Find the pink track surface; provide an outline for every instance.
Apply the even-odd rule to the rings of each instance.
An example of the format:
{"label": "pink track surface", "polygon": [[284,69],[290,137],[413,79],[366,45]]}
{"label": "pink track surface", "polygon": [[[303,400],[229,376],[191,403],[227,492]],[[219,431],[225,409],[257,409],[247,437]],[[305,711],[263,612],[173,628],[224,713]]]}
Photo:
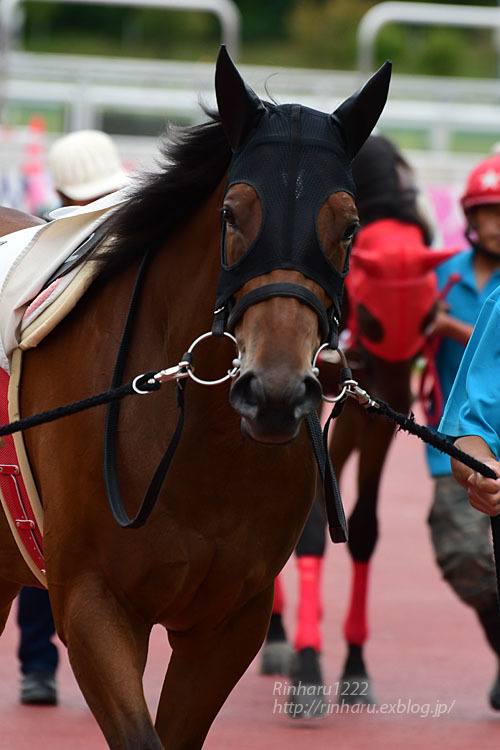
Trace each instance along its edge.
{"label": "pink track surface", "polygon": [[[423,445],[414,437],[398,434],[384,475],[380,507],[380,542],[373,562],[370,609],[372,634],[366,648],[367,663],[379,702],[375,713],[336,712],[335,694],[345,650],[341,635],[350,571],[347,549],[341,545],[328,545],[324,579],[324,675],[327,687],[331,686],[331,715],[321,721],[302,723],[279,712],[286,698],[280,695],[279,679],[259,676],[257,658],[234,690],[214,724],[205,744],[206,750],[253,750],[309,748],[316,750],[412,750],[418,748],[430,750],[486,750],[499,747],[500,715],[489,708],[485,696],[497,668],[472,613],[454,597],[442,580],[433,560],[426,524],[432,486],[426,474]],[[17,631],[13,612],[0,643],[0,750],[99,750],[107,746],[82,698],[61,645],[61,664],[58,674],[60,704],[56,707],[24,707],[18,704],[19,676],[16,657]],[[163,631],[154,628],[144,686],[149,705],[154,713],[169,650]],[[295,605],[296,574],[292,559],[285,570],[285,591],[288,601],[286,620],[292,636]],[[342,489],[347,510],[353,502],[353,467],[349,467]]]}

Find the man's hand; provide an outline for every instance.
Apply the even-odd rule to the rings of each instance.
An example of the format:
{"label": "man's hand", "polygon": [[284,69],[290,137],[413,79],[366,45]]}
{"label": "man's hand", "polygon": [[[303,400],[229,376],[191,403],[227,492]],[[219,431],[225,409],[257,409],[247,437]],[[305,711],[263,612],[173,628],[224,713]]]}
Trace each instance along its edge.
{"label": "man's hand", "polygon": [[[490,516],[497,516],[500,512],[500,478],[494,479],[486,478],[458,461],[452,457],[451,466],[454,477],[468,492],[470,502],[473,507]],[[495,456],[483,439],[475,435],[468,435],[457,439],[454,444],[461,450],[493,469],[497,476],[500,477],[500,464]]]}
{"label": "man's hand", "polygon": [[[500,512],[500,478],[494,479],[487,478],[476,472],[472,472],[468,478],[466,487],[471,505],[478,510],[490,516],[497,516]],[[486,463],[500,476],[500,462],[490,460]]]}

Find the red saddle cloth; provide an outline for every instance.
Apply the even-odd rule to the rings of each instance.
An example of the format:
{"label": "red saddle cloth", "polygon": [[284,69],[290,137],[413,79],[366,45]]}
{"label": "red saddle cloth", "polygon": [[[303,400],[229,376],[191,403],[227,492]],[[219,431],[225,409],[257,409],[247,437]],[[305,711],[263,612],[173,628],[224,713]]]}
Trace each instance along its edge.
{"label": "red saddle cloth", "polygon": [[[40,580],[44,581],[45,569],[43,553],[43,540],[42,533],[37,523],[21,472],[16,449],[12,435],[8,435],[0,438],[0,489],[2,497],[2,504],[16,541],[22,543],[21,551],[30,568],[34,567],[41,573]],[[8,407],[8,392],[10,377],[4,370],[0,368],[0,424],[5,424],[10,421]]]}

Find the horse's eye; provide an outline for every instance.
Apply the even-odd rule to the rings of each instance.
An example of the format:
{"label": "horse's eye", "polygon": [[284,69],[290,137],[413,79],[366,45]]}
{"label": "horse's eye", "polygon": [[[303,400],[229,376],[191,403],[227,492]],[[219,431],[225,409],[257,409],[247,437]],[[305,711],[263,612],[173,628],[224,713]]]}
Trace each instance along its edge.
{"label": "horse's eye", "polygon": [[232,210],[226,205],[224,205],[221,211],[222,216],[223,220],[227,225],[232,226],[236,226],[236,219]]}
{"label": "horse's eye", "polygon": [[349,224],[344,233],[342,239],[345,242],[352,242],[357,231],[359,227],[359,222],[353,222]]}

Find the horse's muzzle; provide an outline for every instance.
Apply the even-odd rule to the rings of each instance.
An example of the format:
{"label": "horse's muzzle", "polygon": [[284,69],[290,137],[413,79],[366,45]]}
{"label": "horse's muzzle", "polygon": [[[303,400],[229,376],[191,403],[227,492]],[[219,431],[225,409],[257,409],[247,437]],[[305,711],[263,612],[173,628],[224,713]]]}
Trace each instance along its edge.
{"label": "horse's muzzle", "polygon": [[231,406],[242,416],[242,433],[260,443],[281,445],[289,442],[297,437],[301,421],[319,405],[321,398],[321,387],[319,381],[311,374],[302,375],[294,373],[276,374],[260,372],[256,369],[250,369],[240,375],[233,384],[230,395]]}

